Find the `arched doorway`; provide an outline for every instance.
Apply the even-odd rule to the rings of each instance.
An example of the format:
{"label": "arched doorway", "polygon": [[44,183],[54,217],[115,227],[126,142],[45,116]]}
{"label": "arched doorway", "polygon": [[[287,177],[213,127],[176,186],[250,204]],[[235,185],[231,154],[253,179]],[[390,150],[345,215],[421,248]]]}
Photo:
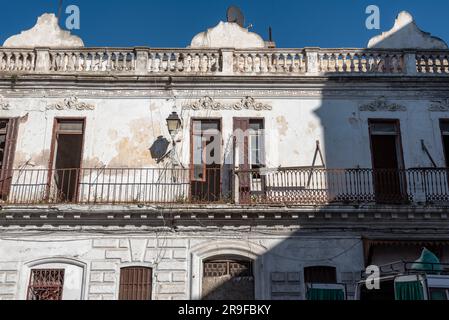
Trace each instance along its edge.
{"label": "arched doorway", "polygon": [[254,264],[252,260],[247,258],[235,256],[217,256],[219,257],[210,258],[203,261],[202,292],[202,300],[238,300],[242,301],[255,300],[255,289]]}

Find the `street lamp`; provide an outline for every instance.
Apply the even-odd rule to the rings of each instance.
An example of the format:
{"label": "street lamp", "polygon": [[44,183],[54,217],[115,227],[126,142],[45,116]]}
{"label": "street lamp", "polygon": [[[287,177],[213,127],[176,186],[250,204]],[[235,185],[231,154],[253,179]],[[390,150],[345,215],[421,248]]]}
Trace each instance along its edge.
{"label": "street lamp", "polygon": [[181,120],[178,115],[177,112],[172,112],[172,114],[166,119],[167,123],[168,130],[171,136],[173,137],[181,127]]}

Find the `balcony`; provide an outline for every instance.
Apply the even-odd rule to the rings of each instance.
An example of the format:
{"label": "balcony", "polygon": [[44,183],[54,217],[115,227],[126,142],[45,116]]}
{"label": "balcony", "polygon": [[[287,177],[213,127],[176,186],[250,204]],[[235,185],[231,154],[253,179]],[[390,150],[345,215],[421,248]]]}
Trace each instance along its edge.
{"label": "balcony", "polygon": [[37,169],[13,170],[0,184],[2,198],[0,205],[19,205],[23,206],[40,205],[75,204],[84,205],[120,205],[130,204],[141,205],[184,205],[221,204],[245,206],[315,206],[338,205],[382,204],[395,205],[449,205],[449,169],[422,168],[402,170],[289,168],[240,171],[227,170],[223,168],[207,169],[195,181],[193,169],[144,169],[116,168],[96,169],[71,169],[57,170]]}

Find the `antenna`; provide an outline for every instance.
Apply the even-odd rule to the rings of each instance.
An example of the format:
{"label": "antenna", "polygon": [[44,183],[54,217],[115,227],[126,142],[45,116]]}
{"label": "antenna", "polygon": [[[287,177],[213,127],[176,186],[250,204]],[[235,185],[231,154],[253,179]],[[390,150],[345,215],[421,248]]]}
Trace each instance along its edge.
{"label": "antenna", "polygon": [[60,21],[61,13],[62,15],[63,0],[59,0],[58,15],[58,21]]}
{"label": "antenna", "polygon": [[273,27],[269,26],[269,41],[272,42],[273,42],[272,32],[272,28]]}
{"label": "antenna", "polygon": [[227,13],[227,21],[232,23],[236,23],[243,28],[244,28],[245,19],[243,14],[239,7],[233,6],[232,6],[228,8]]}

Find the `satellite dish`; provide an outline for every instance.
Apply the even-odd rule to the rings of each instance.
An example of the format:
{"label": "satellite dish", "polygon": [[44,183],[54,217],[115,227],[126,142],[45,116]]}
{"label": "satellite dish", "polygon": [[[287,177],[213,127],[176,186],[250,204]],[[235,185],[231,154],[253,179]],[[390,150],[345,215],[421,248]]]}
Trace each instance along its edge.
{"label": "satellite dish", "polygon": [[245,21],[244,16],[242,12],[239,8],[235,6],[232,6],[228,8],[227,13],[227,21],[232,23],[236,23],[243,28],[244,28],[244,25]]}

